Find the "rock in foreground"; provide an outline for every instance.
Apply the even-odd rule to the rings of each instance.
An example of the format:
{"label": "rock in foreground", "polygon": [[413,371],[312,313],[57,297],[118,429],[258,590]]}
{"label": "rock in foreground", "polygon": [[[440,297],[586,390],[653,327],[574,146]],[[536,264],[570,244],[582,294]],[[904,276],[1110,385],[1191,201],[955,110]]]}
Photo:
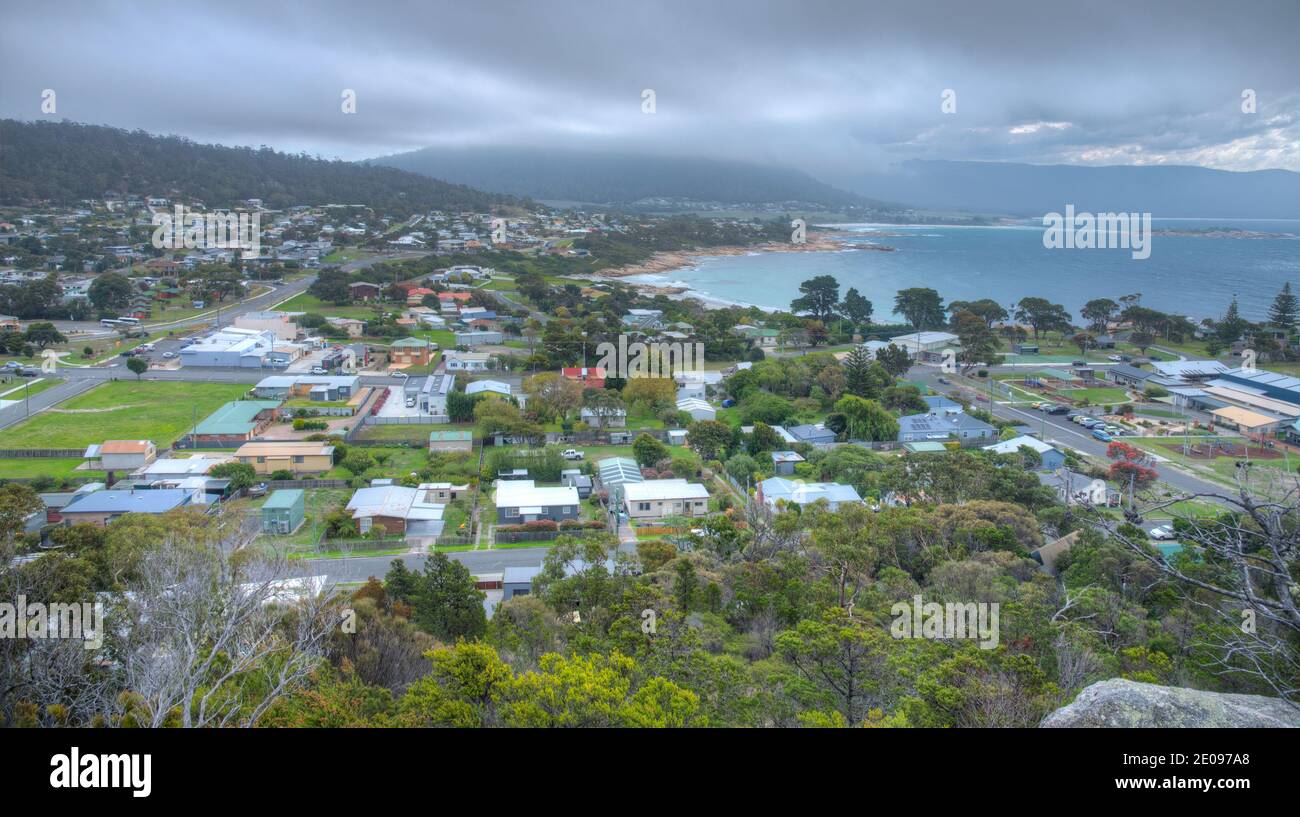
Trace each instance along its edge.
{"label": "rock in foreground", "polygon": [[1120,679],[1111,679],[1088,686],[1072,703],[1049,714],[1040,724],[1040,728],[1300,728],[1300,708],[1282,699],[1255,695],[1219,693],[1141,683]]}

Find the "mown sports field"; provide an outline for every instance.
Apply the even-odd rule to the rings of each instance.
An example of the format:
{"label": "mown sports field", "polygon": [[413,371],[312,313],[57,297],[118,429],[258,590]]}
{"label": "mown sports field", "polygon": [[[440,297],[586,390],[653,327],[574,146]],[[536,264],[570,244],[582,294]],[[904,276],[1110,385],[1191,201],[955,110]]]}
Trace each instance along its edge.
{"label": "mown sports field", "polygon": [[168,446],[190,428],[196,418],[200,420],[223,403],[240,398],[250,387],[244,384],[150,381],[115,381],[101,385],[0,432],[0,449],[76,448],[110,439],[150,439],[160,448]]}

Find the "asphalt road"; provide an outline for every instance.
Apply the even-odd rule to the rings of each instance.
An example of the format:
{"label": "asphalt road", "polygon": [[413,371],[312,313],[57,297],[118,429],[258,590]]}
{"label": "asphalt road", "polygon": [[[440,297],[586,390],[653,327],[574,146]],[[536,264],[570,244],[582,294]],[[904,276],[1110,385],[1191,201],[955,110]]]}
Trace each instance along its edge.
{"label": "asphalt road", "polygon": [[[309,575],[325,575],[330,583],[364,582],[371,576],[382,578],[387,572],[393,560],[400,559],[410,571],[422,570],[426,555],[408,554],[400,556],[386,556],[304,560],[305,567]],[[506,567],[533,566],[541,564],[547,548],[519,548],[515,549],[465,551],[449,553],[450,558],[464,564],[471,574],[478,575],[503,572]]]}
{"label": "asphalt road", "polygon": [[[1040,437],[1046,442],[1059,444],[1094,457],[1105,459],[1107,444],[1095,439],[1088,430],[1068,420],[1065,415],[1049,415],[1040,411],[1012,406],[996,402],[996,395],[990,409],[996,417],[1019,421],[1040,431]],[[1228,489],[1173,468],[1171,462],[1157,463],[1160,480],[1177,490],[1188,493],[1226,493]],[[909,371],[907,378],[927,385],[936,392],[944,393],[955,391],[955,387],[937,382],[941,372],[930,367],[920,366]],[[981,401],[975,404],[981,408],[990,408],[990,403]],[[987,390],[980,393],[987,395]]]}

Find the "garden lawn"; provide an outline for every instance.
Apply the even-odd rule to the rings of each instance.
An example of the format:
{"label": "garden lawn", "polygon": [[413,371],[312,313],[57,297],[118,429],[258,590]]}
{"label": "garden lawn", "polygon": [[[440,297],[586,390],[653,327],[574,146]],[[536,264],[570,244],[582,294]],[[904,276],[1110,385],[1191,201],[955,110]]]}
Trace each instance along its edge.
{"label": "garden lawn", "polygon": [[246,384],[122,380],[101,385],[0,432],[0,448],[22,449],[33,448],[80,448],[109,439],[151,439],[160,449],[169,446],[197,421],[201,420],[222,404],[239,398],[250,389]]}

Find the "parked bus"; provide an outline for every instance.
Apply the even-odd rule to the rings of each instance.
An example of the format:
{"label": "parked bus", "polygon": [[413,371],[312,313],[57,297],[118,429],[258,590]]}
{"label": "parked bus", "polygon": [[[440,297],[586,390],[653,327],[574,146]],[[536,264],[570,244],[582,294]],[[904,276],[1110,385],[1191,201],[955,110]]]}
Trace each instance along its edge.
{"label": "parked bus", "polygon": [[129,325],[138,325],[142,322],[139,318],[131,317],[127,316],[118,318],[119,323]]}
{"label": "parked bus", "polygon": [[109,328],[117,328],[125,324],[119,319],[105,318],[100,321],[101,326]]}

